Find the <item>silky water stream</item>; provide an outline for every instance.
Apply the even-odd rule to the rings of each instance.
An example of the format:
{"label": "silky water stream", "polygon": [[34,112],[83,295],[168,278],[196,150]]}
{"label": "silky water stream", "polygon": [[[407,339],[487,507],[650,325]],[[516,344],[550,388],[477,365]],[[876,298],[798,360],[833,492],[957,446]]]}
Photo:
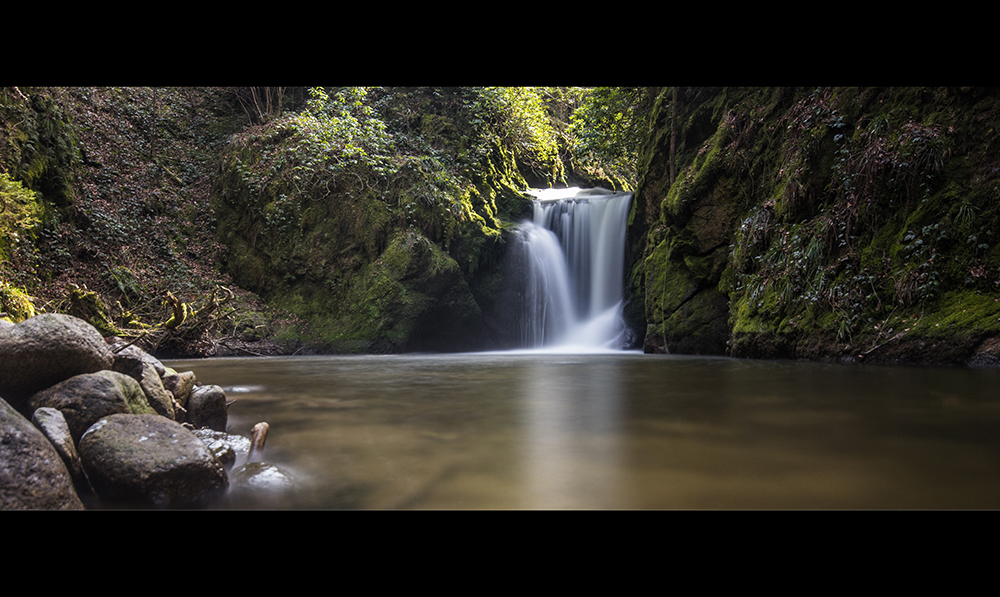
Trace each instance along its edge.
{"label": "silky water stream", "polygon": [[563,351],[590,352],[597,350],[616,350],[625,346],[627,330],[622,318],[624,278],[625,234],[632,193],[613,193],[600,189],[584,190],[574,189],[538,191],[531,220],[523,222],[511,242],[508,259],[519,262],[518,270],[524,286],[521,292],[523,302],[516,322],[520,348],[556,348]]}
{"label": "silky water stream", "polygon": [[301,489],[263,507],[282,508],[606,509],[799,508],[997,508],[1000,504],[1000,370],[854,366],[627,353],[603,354],[551,354],[479,353],[436,355],[338,356],[209,359],[169,362],[174,368],[194,370],[199,379],[224,386],[235,403],[229,408],[231,431],[247,435],[258,420],[271,423],[265,458],[295,474]]}
{"label": "silky water stream", "polygon": [[270,423],[265,459],[290,471],[299,483],[296,491],[240,507],[335,509],[582,509],[997,508],[1000,501],[1000,370],[853,366],[646,354],[621,350],[629,331],[621,320],[624,231],[631,195],[593,192],[540,194],[532,221],[523,223],[510,251],[525,274],[517,293],[524,306],[515,326],[521,349],[490,353],[234,358],[167,362],[176,369],[193,370],[201,381],[223,386],[233,403],[229,410],[231,431],[247,435],[259,420]]}

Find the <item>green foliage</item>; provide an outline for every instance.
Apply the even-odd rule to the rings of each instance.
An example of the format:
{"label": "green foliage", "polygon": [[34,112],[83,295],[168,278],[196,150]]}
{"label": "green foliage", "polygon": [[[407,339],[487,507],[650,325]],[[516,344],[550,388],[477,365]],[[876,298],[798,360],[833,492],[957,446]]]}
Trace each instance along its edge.
{"label": "green foliage", "polygon": [[74,129],[70,124],[60,89],[1,88],[0,96],[0,159],[13,177],[23,182],[25,186],[41,194],[53,205],[64,207],[69,205],[74,197],[73,185],[76,168],[80,161],[80,156]]}
{"label": "green foliage", "polygon": [[[648,222],[650,239],[664,239],[679,253],[663,263],[646,260],[646,267],[664,268],[662,272],[646,272],[646,283],[698,274],[688,285],[728,293],[731,355],[794,355],[794,346],[836,353],[837,347],[818,348],[820,338],[869,347],[869,352],[900,333],[916,333],[912,321],[936,317],[959,288],[963,297],[994,296],[1000,281],[1000,251],[996,244],[998,180],[990,130],[1000,119],[1000,101],[983,89],[733,89],[699,90],[683,88],[676,120],[659,110],[650,147],[659,148],[646,175],[658,178],[639,191],[656,200],[658,220]],[[728,267],[722,277],[698,273],[688,265],[702,254],[684,246],[683,238],[705,238],[718,226],[709,215],[721,205],[728,205],[740,214],[730,235]],[[666,138],[677,126],[677,176],[667,184]],[[647,292],[647,318],[658,325],[659,298]],[[770,343],[771,348],[757,352],[754,342]],[[670,338],[668,329],[655,329],[654,333]]]}
{"label": "green foliage", "polygon": [[558,138],[539,89],[534,87],[483,87],[468,89],[464,95],[464,105],[474,132],[479,139],[478,150],[483,153],[488,152],[491,146],[503,146],[511,152],[530,169],[547,174],[551,183],[564,178],[563,166],[559,154]]}
{"label": "green foliage", "polygon": [[624,87],[597,87],[584,97],[580,106],[572,114],[569,132],[575,143],[573,147],[575,165],[593,176],[609,180],[626,189],[634,189],[637,179],[637,159],[639,147],[648,131],[647,117],[652,101],[652,90],[648,88]]}
{"label": "green foliage", "polygon": [[391,172],[393,145],[392,137],[386,131],[387,126],[376,111],[366,100],[369,90],[364,87],[346,87],[329,94],[322,88],[313,88],[305,110],[294,115],[278,128],[279,134],[286,129],[295,135],[295,142],[285,147],[284,159],[293,165],[295,188],[300,191],[311,182],[323,177],[319,172],[335,176],[346,172],[353,166],[362,166],[376,176],[383,176]]}
{"label": "green foliage", "polygon": [[17,323],[35,315],[35,309],[31,299],[23,288],[16,287],[5,280],[0,279],[0,318],[6,319],[14,323]]}
{"label": "green foliage", "polygon": [[[309,320],[316,334],[334,342],[357,342],[377,336],[400,347],[438,307],[432,298],[415,299],[420,293],[394,269],[381,266],[397,262],[402,246],[389,240],[407,238],[406,248],[415,251],[428,242],[434,249],[419,254],[439,256],[421,266],[447,262],[450,274],[443,278],[430,271],[407,272],[406,276],[447,281],[448,288],[435,288],[428,296],[448,295],[468,285],[482,267],[498,263],[504,224],[522,216],[526,173],[551,184],[562,177],[559,140],[551,124],[541,92],[534,88],[313,88],[305,107],[233,138],[213,191],[220,240],[230,248],[225,263],[237,282]],[[473,312],[464,299],[448,299],[448,309]],[[374,272],[396,272],[387,278]],[[439,336],[447,330],[430,330]]]}
{"label": "green foliage", "polygon": [[21,240],[21,236],[32,231],[38,223],[42,212],[42,208],[34,192],[24,188],[21,182],[14,180],[5,172],[0,172],[0,259],[5,258],[11,244],[18,244]]}

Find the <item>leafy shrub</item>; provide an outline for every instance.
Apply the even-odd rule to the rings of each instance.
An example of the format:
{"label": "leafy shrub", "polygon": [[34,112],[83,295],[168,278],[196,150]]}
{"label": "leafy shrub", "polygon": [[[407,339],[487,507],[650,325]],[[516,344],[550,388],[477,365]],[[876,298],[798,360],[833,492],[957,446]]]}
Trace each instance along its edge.
{"label": "leafy shrub", "polygon": [[0,280],[0,318],[7,319],[15,323],[34,316],[35,312],[34,306],[24,289],[16,287],[5,280]]}
{"label": "leafy shrub", "polygon": [[0,258],[8,258],[7,252],[17,243],[21,240],[21,235],[28,233],[38,224],[41,213],[41,207],[34,192],[23,187],[21,182],[11,179],[7,173],[3,172],[0,176]]}
{"label": "leafy shrub", "polygon": [[626,188],[634,188],[637,180],[637,162],[638,150],[647,131],[646,117],[653,98],[651,88],[617,87],[597,87],[585,96],[580,107],[573,112],[569,129],[574,141],[573,153],[578,166],[593,175],[609,179]]}

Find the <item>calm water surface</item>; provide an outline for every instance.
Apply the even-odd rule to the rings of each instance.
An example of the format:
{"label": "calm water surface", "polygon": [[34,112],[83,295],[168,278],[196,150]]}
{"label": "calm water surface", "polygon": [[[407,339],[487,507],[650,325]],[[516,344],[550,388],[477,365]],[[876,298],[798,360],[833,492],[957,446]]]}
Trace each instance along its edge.
{"label": "calm water surface", "polygon": [[234,403],[229,409],[230,431],[246,435],[259,420],[271,424],[264,459],[291,471],[301,488],[278,501],[242,503],[240,507],[402,509],[522,509],[995,508],[1000,506],[1000,370],[852,366],[621,353],[593,355],[472,353],[455,355],[330,356],[167,361],[174,369],[194,371],[201,382],[223,386]]}

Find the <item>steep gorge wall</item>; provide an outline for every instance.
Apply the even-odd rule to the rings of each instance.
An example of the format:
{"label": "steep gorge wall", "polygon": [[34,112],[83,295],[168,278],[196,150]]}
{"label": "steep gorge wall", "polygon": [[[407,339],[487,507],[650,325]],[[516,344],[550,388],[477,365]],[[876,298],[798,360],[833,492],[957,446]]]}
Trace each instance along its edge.
{"label": "steep gorge wall", "polygon": [[[396,352],[422,350],[449,351],[487,348],[498,341],[489,322],[502,286],[501,262],[507,230],[527,207],[528,198],[521,193],[527,186],[514,153],[501,143],[476,136],[456,93],[434,93],[428,89],[386,96],[400,105],[385,108],[383,114],[359,113],[351,120],[323,105],[236,137],[226,151],[211,195],[218,220],[217,237],[228,249],[221,263],[239,285],[304,319],[308,327],[291,332],[312,350],[327,352]],[[376,132],[384,116],[394,137],[381,137]],[[404,122],[399,113],[419,115],[419,119]],[[465,169],[454,167],[469,155]],[[361,150],[353,155],[351,142]]]}
{"label": "steep gorge wall", "polygon": [[1000,328],[1000,162],[995,139],[1000,120],[1000,92],[975,88],[680,88],[662,90],[651,118],[651,134],[640,155],[640,177],[630,234],[633,261],[630,290],[643,306],[646,351],[755,357],[879,362],[996,364]]}
{"label": "steep gorge wall", "polygon": [[[507,298],[502,263],[507,233],[530,208],[524,189],[580,179],[562,164],[569,148],[564,137],[553,133],[540,97],[530,88],[115,88],[4,88],[0,93],[0,307],[0,312],[18,322],[38,310],[74,313],[111,335],[142,337],[143,347],[177,356],[294,351],[385,352],[486,348],[504,343]],[[184,311],[200,315],[167,329]]]}

